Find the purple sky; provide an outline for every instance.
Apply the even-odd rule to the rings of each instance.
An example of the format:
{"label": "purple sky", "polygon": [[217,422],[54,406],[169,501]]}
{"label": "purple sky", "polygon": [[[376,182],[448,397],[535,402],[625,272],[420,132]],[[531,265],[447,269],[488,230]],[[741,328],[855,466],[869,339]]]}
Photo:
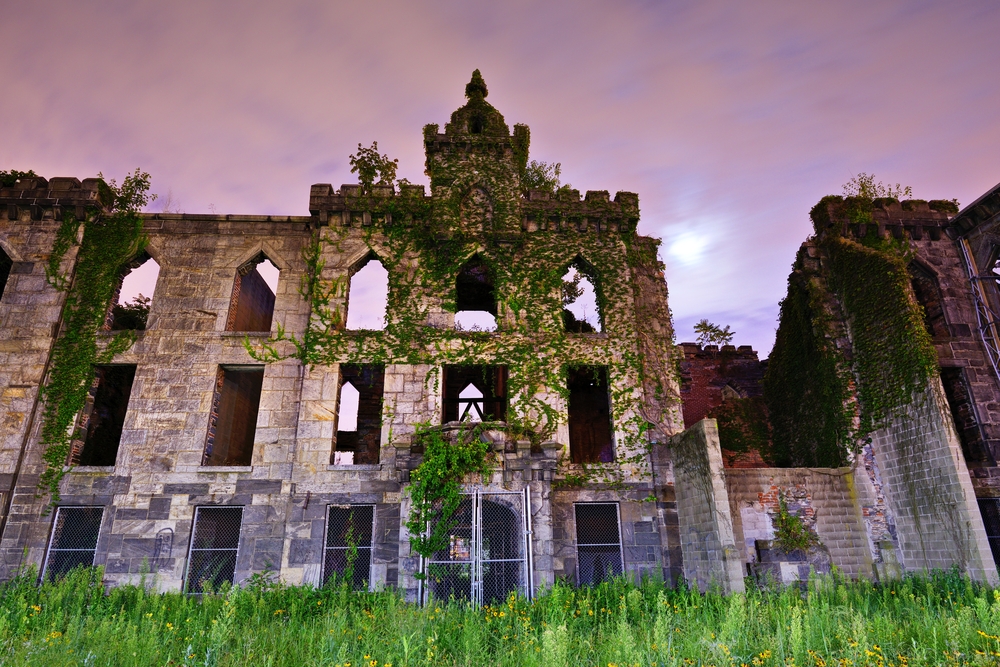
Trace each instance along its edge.
{"label": "purple sky", "polygon": [[448,121],[474,68],[480,68],[490,89],[489,99],[511,123],[530,124],[533,158],[563,164],[563,180],[580,189],[630,190],[640,193],[643,233],[661,237],[679,340],[693,340],[692,324],[703,316],[737,330],[736,344],[753,344],[765,357],[773,342],[777,307],[796,248],[809,233],[808,210],[861,170],[910,186],[919,198],[956,198],[965,205],[1000,181],[1000,4],[993,2],[805,2],[735,3],[683,2],[354,2],[348,3],[152,2],[54,3],[7,0],[0,21],[0,169],[32,169],[44,176],[123,176],[137,165],[153,175],[153,190],[187,212],[306,214],[310,184],[355,182],[346,161],[359,142],[378,146],[401,161],[399,175],[424,183],[421,126]]}

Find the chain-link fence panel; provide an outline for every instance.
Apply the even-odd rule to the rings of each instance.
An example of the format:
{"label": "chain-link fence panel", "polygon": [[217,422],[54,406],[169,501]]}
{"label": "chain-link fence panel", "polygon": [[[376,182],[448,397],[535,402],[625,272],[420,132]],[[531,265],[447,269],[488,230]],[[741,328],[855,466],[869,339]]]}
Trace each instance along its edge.
{"label": "chain-link fence panel", "polygon": [[471,600],[473,592],[474,528],[476,497],[466,493],[452,517],[453,525],[449,532],[449,540],[446,547],[434,553],[425,563],[425,584],[432,597],[441,600]]}
{"label": "chain-link fence panel", "polygon": [[345,580],[352,589],[361,590],[368,589],[371,581],[372,540],[374,527],[374,505],[351,505],[349,506],[330,506],[328,511],[327,532],[324,553],[324,581],[337,583]]}
{"label": "chain-link fence panel", "polygon": [[617,503],[582,503],[575,505],[577,536],[579,584],[584,585],[594,585],[623,573],[622,552],[618,508]]}
{"label": "chain-link fence panel", "polygon": [[196,509],[186,580],[186,590],[191,593],[202,593],[207,589],[216,590],[226,582],[232,584],[234,580],[242,520],[243,507],[200,507]]}
{"label": "chain-link fence panel", "polygon": [[527,561],[526,556],[525,528],[523,516],[523,493],[483,493],[480,502],[481,526],[481,566],[482,594],[481,603],[490,605],[502,603],[512,591],[525,595]]}
{"label": "chain-link fence panel", "polygon": [[52,534],[43,572],[45,577],[52,580],[65,574],[76,567],[89,567],[93,565],[104,508],[100,507],[58,507],[56,513]]}

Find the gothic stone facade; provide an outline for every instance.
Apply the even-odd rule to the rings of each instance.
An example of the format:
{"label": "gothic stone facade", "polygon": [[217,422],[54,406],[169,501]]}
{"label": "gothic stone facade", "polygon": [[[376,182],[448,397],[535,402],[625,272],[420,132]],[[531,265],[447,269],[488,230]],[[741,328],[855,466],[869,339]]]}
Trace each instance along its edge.
{"label": "gothic stone facade", "polygon": [[[454,113],[443,133],[433,124],[423,131],[431,186],[376,187],[314,185],[306,216],[145,214],[146,251],[161,267],[147,322],[134,345],[111,364],[135,368],[116,452],[101,465],[72,465],[61,482],[57,512],[37,484],[42,471],[41,394],[66,295],[47,283],[44,270],[63,214],[100,209],[97,179],[27,178],[0,192],[0,246],[9,260],[0,309],[0,494],[3,500],[0,578],[52,558],[66,529],[53,522],[76,520],[72,508],[99,508],[92,562],[104,566],[108,583],[131,582],[149,570],[162,590],[182,588],[198,548],[235,548],[232,580],[272,570],[286,582],[320,584],[335,558],[324,567],[331,507],[373,507],[370,561],[369,581],[418,595],[420,559],[408,546],[406,483],[423,455],[411,438],[416,429],[453,420],[451,387],[462,377],[498,396],[491,418],[503,423],[504,412],[536,427],[515,435],[501,423],[490,434],[499,466],[491,480],[469,480],[471,489],[530,491],[532,584],[536,587],[578,575],[577,505],[587,503],[616,508],[620,565],[627,573],[675,579],[681,572],[681,545],[667,438],[682,429],[674,376],[666,288],[654,240],[637,235],[638,197],[632,193],[522,191],[518,177],[527,152],[527,127],[510,130],[474,79],[467,92],[469,103]],[[380,332],[344,329],[351,276],[377,258],[389,272],[387,327]],[[602,303],[600,332],[567,333],[561,311],[561,275],[573,264],[592,279]],[[302,338],[310,324],[323,336],[322,359],[308,364],[293,356],[261,363],[250,354],[279,330]],[[484,284],[490,297],[470,308],[492,311],[498,323],[495,332],[456,331],[455,311],[483,297]],[[345,379],[362,388],[357,434],[338,430],[339,400]],[[218,529],[225,519],[204,510],[239,507],[238,537],[192,538],[198,516]],[[577,448],[571,447],[573,390],[565,382],[582,368],[593,376],[578,403]],[[253,267],[265,257],[281,271],[274,295],[261,287]],[[330,298],[320,305],[301,296],[300,285],[315,269]],[[601,441],[600,406],[593,408],[595,384],[603,394],[605,443]],[[77,249],[66,253],[61,273],[72,276]]]}

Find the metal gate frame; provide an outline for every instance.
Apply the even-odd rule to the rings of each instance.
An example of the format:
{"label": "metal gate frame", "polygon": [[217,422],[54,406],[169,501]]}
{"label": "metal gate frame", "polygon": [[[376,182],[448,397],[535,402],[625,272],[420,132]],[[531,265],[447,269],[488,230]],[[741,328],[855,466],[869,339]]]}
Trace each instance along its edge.
{"label": "metal gate frame", "polygon": [[[420,572],[426,575],[428,565],[441,564],[459,564],[468,563],[470,567],[470,601],[474,607],[482,607],[484,600],[484,574],[483,567],[484,563],[520,563],[524,569],[524,574],[516,591],[529,600],[533,596],[534,590],[530,488],[526,487],[521,491],[494,491],[477,488],[461,493],[472,501],[472,513],[470,554],[468,560],[444,560],[421,557]],[[483,500],[496,496],[520,496],[520,526],[521,558],[483,558]],[[422,604],[427,604],[430,596],[430,588],[422,578],[419,584],[420,588],[418,596]]]}

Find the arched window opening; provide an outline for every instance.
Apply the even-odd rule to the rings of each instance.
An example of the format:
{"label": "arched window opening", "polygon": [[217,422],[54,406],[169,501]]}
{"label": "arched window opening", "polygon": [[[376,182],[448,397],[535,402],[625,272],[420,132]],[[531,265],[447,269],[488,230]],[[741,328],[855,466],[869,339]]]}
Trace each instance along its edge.
{"label": "arched window opening", "polygon": [[147,326],[151,303],[151,295],[154,294],[160,268],[159,264],[146,253],[142,253],[123,268],[118,289],[112,300],[112,305],[109,312],[107,327],[112,330],[144,330]]}
{"label": "arched window opening", "polygon": [[239,269],[235,280],[226,330],[244,332],[270,332],[280,270],[261,252],[253,259]]}
{"label": "arched window opening", "polygon": [[340,368],[341,384],[339,395],[337,432],[335,446],[331,461],[334,465],[378,464],[380,456],[383,394],[384,388],[384,366],[377,364],[342,364]]}
{"label": "arched window opening", "polygon": [[456,278],[456,309],[455,324],[457,330],[482,331],[495,331],[497,308],[493,276],[489,267],[481,257],[476,254],[463,267]]}
{"label": "arched window opening", "polygon": [[362,268],[351,276],[348,298],[346,328],[350,330],[381,330],[385,328],[387,316],[388,284],[388,272],[377,257],[371,254]]}
{"label": "arched window opening", "polygon": [[946,338],[950,336],[950,332],[945,317],[941,293],[934,276],[918,264],[914,262],[909,264],[908,269],[911,281],[911,285],[917,300],[923,309],[925,326],[929,334],[935,338]]}
{"label": "arched window opening", "polygon": [[13,264],[11,257],[0,246],[0,299],[2,299],[5,289]]}
{"label": "arched window opening", "polygon": [[564,276],[562,286],[563,319],[565,330],[570,333],[598,333],[602,331],[602,320],[594,284],[591,278],[574,263],[568,270]]}

